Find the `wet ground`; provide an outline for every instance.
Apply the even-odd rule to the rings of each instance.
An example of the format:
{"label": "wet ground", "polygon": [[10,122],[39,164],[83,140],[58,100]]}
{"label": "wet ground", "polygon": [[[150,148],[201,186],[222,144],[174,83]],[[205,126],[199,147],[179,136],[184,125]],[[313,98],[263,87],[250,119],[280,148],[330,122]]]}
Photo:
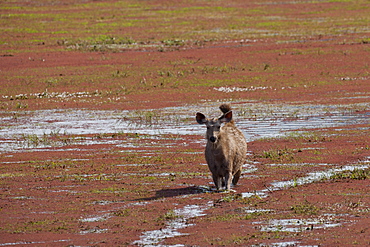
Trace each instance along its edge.
{"label": "wet ground", "polygon": [[[310,196],[307,192],[299,199],[293,196],[287,202],[290,207],[281,208],[279,194],[292,194],[299,188],[315,185],[338,183],[334,178],[344,173],[365,173],[363,179],[368,177],[370,155],[353,162],[347,161],[330,163],[332,159],[297,157],[301,153],[321,154],[334,151],[324,142],[335,142],[336,134],[345,135],[354,130],[364,132],[369,130],[369,112],[355,112],[354,108],[367,108],[369,104],[347,105],[299,105],[232,102],[237,124],[245,135],[249,143],[248,163],[244,165],[244,173],[235,193],[215,193],[203,155],[205,129],[195,122],[194,113],[198,111],[217,116],[217,103],[208,103],[137,111],[77,110],[47,110],[12,112],[3,117],[1,133],[3,166],[2,171],[4,203],[3,207],[5,227],[9,231],[7,239],[17,236],[17,241],[1,243],[5,246],[10,245],[40,244],[75,245],[86,242],[92,245],[105,243],[107,236],[118,236],[116,244],[161,245],[167,242],[183,243],[184,237],[190,236],[202,226],[197,223],[214,225],[213,221],[227,224],[242,221],[242,225],[256,232],[226,240],[221,236],[207,241],[211,243],[250,243],[250,238],[255,238],[259,244],[278,246],[288,246],[320,242],[310,238],[298,241],[295,235],[305,232],[328,231],[357,224],[357,220],[349,218],[368,213],[367,196],[356,191],[341,196],[354,195],[356,200],[345,199],[340,207],[348,207],[351,212],[334,211],[316,199],[305,199]],[[367,146],[357,140],[350,140],[355,142],[357,153],[369,152]],[[40,241],[39,235],[46,230],[54,233],[50,240]],[[292,140],[299,148],[288,147],[287,140]],[[191,237],[187,240],[191,245],[199,243]],[[290,241],[272,242],[271,238],[285,239]],[[264,150],[260,153],[255,147],[263,148],[260,143],[264,143]],[[268,149],[265,142],[275,142]],[[280,237],[265,237],[280,233]],[[33,234],[18,234],[25,231]],[[225,206],[221,214],[216,213]],[[18,187],[10,186],[16,182]],[[275,203],[266,202],[275,199]]]}
{"label": "wet ground", "polygon": [[[188,105],[181,107],[174,107],[133,111],[123,111],[93,110],[81,109],[24,111],[20,113],[16,112],[10,112],[1,119],[2,127],[0,131],[1,137],[4,141],[1,151],[13,151],[29,147],[35,148],[58,147],[64,143],[52,142],[53,136],[71,136],[71,141],[86,145],[97,144],[107,141],[91,138],[81,138],[85,135],[103,136],[108,134],[169,135],[202,135],[204,130],[194,122],[194,115],[197,111],[204,112],[208,115],[218,116],[217,108],[219,103],[209,103],[198,105]],[[358,124],[368,124],[369,113],[358,114],[355,109],[365,109],[369,107],[368,103],[344,105],[312,105],[308,104],[302,105],[246,103],[233,102],[233,106],[237,109],[235,113],[238,119],[238,126],[243,130],[248,141],[264,138],[284,136],[287,132],[295,130],[304,131],[305,129],[334,127]],[[79,138],[73,140],[73,136],[82,136]],[[121,140],[116,142],[121,145]]]}
{"label": "wet ground", "polygon": [[[369,6],[366,1],[256,1],[186,2],[150,1],[33,1],[4,2],[0,5],[2,29],[0,63],[0,246],[305,246],[370,246],[369,230],[370,220],[369,174],[370,158],[369,135]],[[239,184],[229,193],[216,193],[203,155],[205,128],[195,122],[195,113],[199,111],[209,116],[219,116],[218,106],[223,102],[232,103],[236,124],[243,132],[248,142],[247,160]]]}

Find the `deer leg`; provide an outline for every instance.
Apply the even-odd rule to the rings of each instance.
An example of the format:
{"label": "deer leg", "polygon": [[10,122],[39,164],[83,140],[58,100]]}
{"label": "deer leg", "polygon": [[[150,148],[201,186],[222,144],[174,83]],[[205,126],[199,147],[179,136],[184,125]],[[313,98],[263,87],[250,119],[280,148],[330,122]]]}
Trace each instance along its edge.
{"label": "deer leg", "polygon": [[222,178],[220,176],[216,175],[212,175],[214,183],[216,187],[216,190],[219,191],[222,183]]}
{"label": "deer leg", "polygon": [[225,180],[225,189],[228,191],[230,191],[230,187],[232,180],[232,173],[230,172],[228,173],[226,173]]}
{"label": "deer leg", "polygon": [[241,175],[242,170],[240,169],[239,169],[234,176],[232,181],[233,185],[236,185],[238,182]]}

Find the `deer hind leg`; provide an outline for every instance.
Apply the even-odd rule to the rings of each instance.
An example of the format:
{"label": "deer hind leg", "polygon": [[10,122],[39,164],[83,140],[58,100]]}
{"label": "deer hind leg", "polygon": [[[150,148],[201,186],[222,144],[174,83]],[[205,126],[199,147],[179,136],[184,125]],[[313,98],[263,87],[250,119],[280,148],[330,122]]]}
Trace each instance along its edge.
{"label": "deer hind leg", "polygon": [[239,169],[234,176],[232,181],[233,185],[236,185],[238,182],[241,175],[242,170],[240,169]]}

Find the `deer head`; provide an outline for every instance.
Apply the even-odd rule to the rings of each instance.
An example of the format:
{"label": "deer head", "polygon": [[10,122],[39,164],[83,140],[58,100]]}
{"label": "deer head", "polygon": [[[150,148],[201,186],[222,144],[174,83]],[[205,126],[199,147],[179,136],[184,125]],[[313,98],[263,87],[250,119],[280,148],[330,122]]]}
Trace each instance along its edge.
{"label": "deer head", "polygon": [[219,118],[215,118],[211,119],[206,118],[204,114],[198,112],[196,115],[196,121],[200,124],[205,124],[207,127],[207,132],[206,136],[207,140],[213,143],[217,143],[217,142],[220,138],[220,134],[222,130],[221,126],[223,122],[224,123],[230,122],[232,119],[232,111],[229,111],[223,115]]}

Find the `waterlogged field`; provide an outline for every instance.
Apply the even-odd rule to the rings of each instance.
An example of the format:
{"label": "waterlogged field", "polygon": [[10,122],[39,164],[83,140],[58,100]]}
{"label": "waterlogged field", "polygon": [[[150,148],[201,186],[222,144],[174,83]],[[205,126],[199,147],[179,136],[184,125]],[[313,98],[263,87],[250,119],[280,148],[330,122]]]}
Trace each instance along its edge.
{"label": "waterlogged field", "polygon": [[340,106],[328,114],[328,106],[299,106],[233,102],[238,124],[249,141],[248,163],[244,165],[244,172],[241,183],[236,188],[236,193],[215,193],[208,170],[203,157],[203,126],[196,125],[192,114],[196,108],[215,116],[216,103],[209,103],[151,110],[130,111],[78,110],[46,110],[32,111],[13,112],[2,118],[2,163],[1,170],[3,223],[2,227],[3,245],[38,245],[123,244],[152,245],[168,243],[211,244],[263,243],[267,245],[281,242],[288,243],[317,243],[335,237],[341,238],[337,230],[355,226],[365,233],[369,210],[367,193],[370,159],[367,132],[370,128],[368,115],[347,109],[351,107],[364,107],[368,104]]}
{"label": "waterlogged field", "polygon": [[[160,1],[152,2],[130,1],[44,1],[34,2],[1,2],[0,75],[0,246],[250,246],[365,246],[370,244],[369,215],[370,144],[368,135],[370,126],[369,23],[369,3],[365,1],[194,1]],[[239,184],[229,193],[216,193],[204,157],[205,127],[196,123],[194,114],[199,111],[209,116],[219,116],[218,106],[225,101],[233,105],[235,122],[243,132],[248,142],[247,162]]]}

